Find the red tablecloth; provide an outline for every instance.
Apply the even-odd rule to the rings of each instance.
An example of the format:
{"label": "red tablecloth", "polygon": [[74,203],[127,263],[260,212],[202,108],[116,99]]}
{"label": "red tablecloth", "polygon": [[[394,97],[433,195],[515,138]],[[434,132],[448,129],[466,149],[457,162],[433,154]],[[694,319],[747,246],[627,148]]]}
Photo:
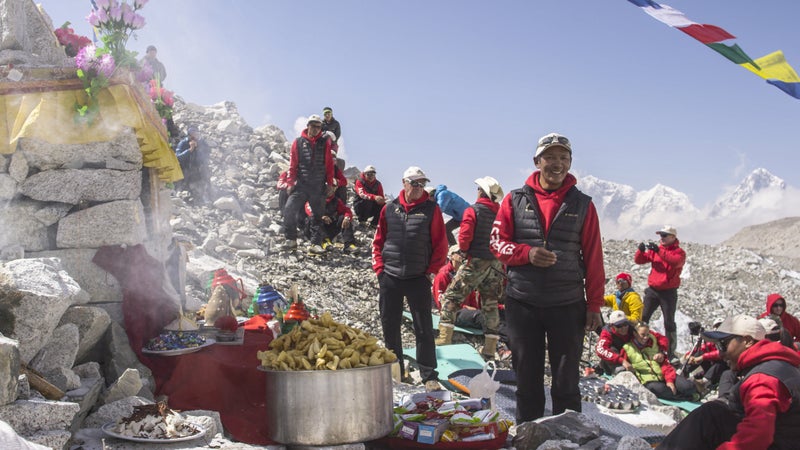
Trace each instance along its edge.
{"label": "red tablecloth", "polygon": [[266,435],[266,387],[265,374],[255,368],[260,364],[256,355],[258,350],[266,350],[272,336],[270,332],[246,331],[243,346],[213,345],[190,354],[175,356],[153,356],[141,353],[141,349],[150,338],[158,335],[165,325],[177,318],[178,309],[162,288],[165,278],[161,264],[147,254],[142,245],[123,248],[118,246],[100,248],[92,261],[110,273],[119,281],[123,292],[123,312],[126,332],[132,348],[142,362],[152,370],[156,383],[156,395],[167,395],[169,407],[180,410],[201,409],[218,411],[225,428],[235,440],[258,445],[274,444]]}

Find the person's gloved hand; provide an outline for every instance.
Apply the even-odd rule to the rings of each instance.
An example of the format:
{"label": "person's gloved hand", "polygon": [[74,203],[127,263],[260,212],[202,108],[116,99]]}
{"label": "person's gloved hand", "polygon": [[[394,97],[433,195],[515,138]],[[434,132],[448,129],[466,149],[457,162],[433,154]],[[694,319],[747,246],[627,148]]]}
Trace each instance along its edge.
{"label": "person's gloved hand", "polygon": [[644,252],[646,251],[646,247],[643,241],[638,244],[638,249],[640,252]]}
{"label": "person's gloved hand", "polygon": [[658,253],[659,249],[659,245],[654,242],[649,242],[647,248],[657,253]]}

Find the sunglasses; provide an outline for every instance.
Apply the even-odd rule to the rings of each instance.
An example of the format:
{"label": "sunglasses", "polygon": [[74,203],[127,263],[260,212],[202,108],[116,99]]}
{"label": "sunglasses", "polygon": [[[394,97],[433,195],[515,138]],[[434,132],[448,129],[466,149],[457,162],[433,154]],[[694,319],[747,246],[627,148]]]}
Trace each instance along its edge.
{"label": "sunglasses", "polygon": [[370,175],[374,175],[377,173],[375,172],[372,171],[368,172],[364,172],[364,174],[369,176]]}
{"label": "sunglasses", "polygon": [[309,123],[308,128],[320,128],[323,126],[320,124],[310,124]]}
{"label": "sunglasses", "polygon": [[426,181],[419,181],[415,180],[415,181],[408,180],[408,183],[413,187],[420,187],[424,188],[426,185]]}
{"label": "sunglasses", "polygon": [[730,336],[728,337],[723,339],[719,341],[715,344],[717,348],[720,353],[723,353],[727,351],[727,348],[730,342],[739,337],[737,336]]}
{"label": "sunglasses", "polygon": [[775,303],[771,306],[774,307],[780,307],[785,308],[786,306],[786,304],[784,303]]}
{"label": "sunglasses", "polygon": [[570,147],[570,141],[566,137],[557,135],[555,136],[546,136],[539,140],[538,146],[547,145],[556,142],[565,146]]}

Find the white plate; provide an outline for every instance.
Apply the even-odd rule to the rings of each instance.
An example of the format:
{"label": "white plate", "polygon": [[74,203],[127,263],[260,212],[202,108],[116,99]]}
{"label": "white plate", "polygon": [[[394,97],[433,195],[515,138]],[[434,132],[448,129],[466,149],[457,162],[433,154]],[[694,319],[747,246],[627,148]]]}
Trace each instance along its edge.
{"label": "white plate", "polygon": [[193,440],[198,438],[204,435],[206,431],[204,428],[195,424],[188,424],[196,430],[195,434],[189,436],[172,438],[168,439],[148,438],[127,436],[117,433],[112,429],[116,426],[116,422],[109,422],[102,426],[102,431],[112,437],[137,442],[160,443],[169,443]]}
{"label": "white plate", "polygon": [[206,342],[199,346],[180,349],[157,351],[159,350],[150,350],[142,347],[142,353],[155,355],[170,356],[175,356],[193,353],[216,343],[215,339],[210,338],[206,338]]}

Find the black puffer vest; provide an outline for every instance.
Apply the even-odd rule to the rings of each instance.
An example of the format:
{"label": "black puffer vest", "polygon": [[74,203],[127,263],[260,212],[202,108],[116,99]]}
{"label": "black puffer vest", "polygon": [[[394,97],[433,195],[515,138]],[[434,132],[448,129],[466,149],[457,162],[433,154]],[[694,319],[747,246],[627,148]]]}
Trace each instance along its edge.
{"label": "black puffer vest", "polygon": [[552,223],[548,235],[544,235],[540,209],[533,189],[526,185],[521,189],[513,190],[511,200],[514,212],[515,229],[513,238],[514,242],[545,248],[557,254],[557,261],[555,265],[545,268],[535,267],[530,264],[507,267],[508,279],[507,294],[516,300],[540,307],[561,306],[585,300],[584,285],[585,267],[581,252],[581,233],[591,199],[573,186],[567,193]]}
{"label": "black puffer vest", "polygon": [[424,276],[431,260],[432,250],[430,226],[436,206],[433,202],[425,201],[414,207],[406,213],[405,209],[399,202],[398,198],[386,205],[385,214],[387,229],[387,236],[382,251],[385,272],[394,277],[402,279],[409,279]]}
{"label": "black puffer vest", "polygon": [[477,258],[490,260],[495,259],[489,248],[489,236],[497,213],[493,211],[488,207],[479,203],[476,203],[470,206],[475,211],[476,217],[476,221],[473,235],[473,239],[468,250],[468,254]]}
{"label": "black puffer vest", "polygon": [[298,188],[305,188],[313,191],[319,189],[322,193],[326,180],[326,169],[325,164],[326,138],[320,137],[316,140],[315,145],[312,147],[311,141],[302,136],[296,139],[296,145],[298,160],[298,167],[297,184]]}
{"label": "black puffer vest", "polygon": [[792,394],[792,402],[790,408],[784,413],[778,413],[775,424],[774,440],[768,449],[796,449],[800,440],[800,370],[787,362],[778,360],[769,360],[756,365],[747,372],[740,381],[733,386],[729,406],[740,415],[744,417],[744,406],[741,401],[740,392],[740,387],[745,380],[754,374],[761,373],[777,378],[787,389]]}

